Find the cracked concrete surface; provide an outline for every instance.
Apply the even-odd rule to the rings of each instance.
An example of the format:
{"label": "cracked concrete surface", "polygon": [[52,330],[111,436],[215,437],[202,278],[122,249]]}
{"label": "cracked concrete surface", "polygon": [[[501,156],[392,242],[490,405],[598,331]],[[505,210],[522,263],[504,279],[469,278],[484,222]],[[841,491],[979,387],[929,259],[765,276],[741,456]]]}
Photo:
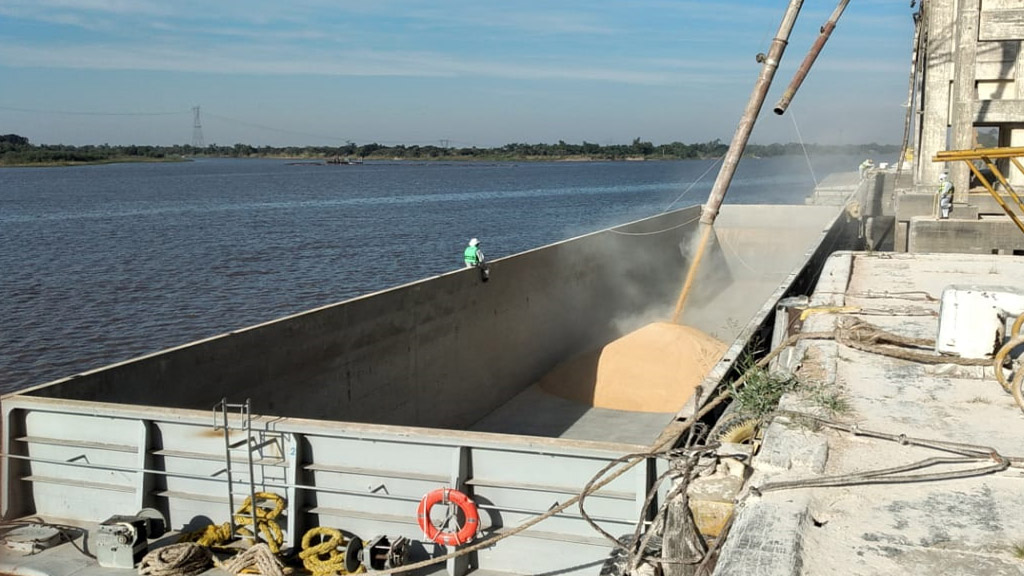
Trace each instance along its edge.
{"label": "cracked concrete surface", "polygon": [[[1015,466],[1003,471],[962,479],[778,490],[744,497],[714,574],[870,575],[893,574],[1024,574],[1024,497],[1024,469]],[[842,395],[849,409],[831,419],[885,434],[986,446],[1007,457],[1024,457],[1024,415],[995,379],[991,368],[946,364],[928,365],[855,350],[831,341],[804,341],[802,363],[796,373]],[[1024,286],[1024,259],[1007,256],[841,253],[833,256],[811,301],[815,305],[855,307],[858,311],[815,315],[806,321],[803,331],[830,330],[841,315],[852,315],[899,335],[934,338],[938,325],[939,298],[944,287],[953,284]],[[922,447],[779,419],[768,430],[749,485],[756,486],[769,482],[859,473],[915,463],[928,458],[957,455]],[[991,461],[935,465],[906,474],[936,473],[987,466]],[[783,400],[786,409],[822,414],[821,407],[794,395]],[[819,471],[808,453],[828,453]]]}

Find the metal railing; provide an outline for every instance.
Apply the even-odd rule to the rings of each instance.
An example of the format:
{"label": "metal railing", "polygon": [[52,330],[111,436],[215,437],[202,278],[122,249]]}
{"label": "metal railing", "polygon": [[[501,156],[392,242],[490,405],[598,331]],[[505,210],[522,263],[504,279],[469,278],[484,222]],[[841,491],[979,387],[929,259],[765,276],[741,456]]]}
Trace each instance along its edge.
{"label": "metal railing", "polygon": [[974,162],[982,161],[1003,187],[1016,205],[1017,209],[1024,215],[1024,202],[1013,188],[996,164],[995,159],[1008,159],[1024,175],[1024,167],[1018,158],[1024,157],[1024,147],[1000,147],[994,148],[942,151],[936,154],[933,161],[938,162],[963,161],[1018,228],[1024,234],[1024,223],[1021,219],[1007,203],[986,176],[981,171]]}

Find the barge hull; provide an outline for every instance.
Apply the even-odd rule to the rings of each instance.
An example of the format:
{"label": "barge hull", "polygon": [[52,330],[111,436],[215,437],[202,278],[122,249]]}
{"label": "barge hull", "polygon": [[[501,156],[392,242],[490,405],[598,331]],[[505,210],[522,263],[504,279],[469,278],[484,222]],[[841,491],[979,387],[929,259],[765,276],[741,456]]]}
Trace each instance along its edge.
{"label": "barge hull", "polygon": [[[3,397],[3,518],[34,516],[87,524],[146,508],[159,509],[174,531],[227,521],[248,492],[247,456],[253,455],[253,488],[283,496],[288,507],[279,519],[287,547],[297,546],[308,528],[330,525],[366,540],[379,534],[411,538],[416,560],[441,555],[446,549],[423,539],[414,514],[422,495],[444,486],[466,490],[481,508],[481,537],[516,526],[577,494],[596,472],[624,454],[644,451],[691,410],[655,415],[582,407],[556,426],[537,425],[554,413],[512,401],[561,360],[607,342],[649,321],[668,317],[689,259],[688,243],[700,212],[694,206],[495,261],[487,284],[472,270],[461,270],[109,366]],[[726,206],[716,225],[718,240],[707,261],[712,270],[683,320],[733,344],[706,382],[709,387],[733,369],[755,340],[770,330],[776,299],[810,288],[827,254],[856,240],[833,206]],[[599,573],[613,549],[572,507],[525,531],[446,566],[456,576],[472,568],[512,573]],[[632,534],[652,482],[663,470],[662,461],[650,458],[587,499],[588,513],[611,535]],[[224,400],[253,404],[251,420],[233,414],[226,436],[214,406]],[[513,418],[499,413],[513,404],[519,412]]]}

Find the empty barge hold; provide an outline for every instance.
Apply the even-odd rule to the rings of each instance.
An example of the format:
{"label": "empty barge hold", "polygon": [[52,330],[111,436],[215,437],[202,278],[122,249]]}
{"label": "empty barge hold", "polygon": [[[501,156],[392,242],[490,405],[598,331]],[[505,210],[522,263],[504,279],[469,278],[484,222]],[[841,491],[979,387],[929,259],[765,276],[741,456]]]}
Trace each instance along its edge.
{"label": "empty barge hold", "polygon": [[[107,518],[153,508],[173,532],[236,520],[234,514],[253,493],[277,494],[287,506],[276,518],[282,529],[282,548],[296,550],[311,527],[332,527],[365,544],[381,534],[408,543],[405,560],[417,561],[445,554],[449,549],[426,538],[418,523],[417,506],[425,495],[448,488],[468,495],[479,511],[478,541],[517,526],[574,497],[600,469],[625,454],[646,451],[672,423],[694,411],[692,401],[677,412],[631,411],[593,405],[550,393],[536,383],[563,360],[604,345],[641,326],[669,318],[684,274],[700,208],[690,207],[493,261],[491,281],[485,284],[473,270],[460,270],[144,356],[3,396],[2,515],[8,521],[34,516],[93,532]],[[810,292],[825,257],[834,250],[853,248],[857,238],[835,206],[728,206],[715,223],[715,241],[682,321],[729,345],[704,382],[705,389],[726,376],[755,340],[767,341],[778,299]],[[527,530],[435,567],[457,576],[473,570],[526,574],[598,574],[613,549],[572,507]],[[632,534],[648,492],[665,463],[652,458],[587,498],[589,515],[610,534]],[[0,572],[87,575],[108,571],[65,544],[31,555],[0,553]]]}

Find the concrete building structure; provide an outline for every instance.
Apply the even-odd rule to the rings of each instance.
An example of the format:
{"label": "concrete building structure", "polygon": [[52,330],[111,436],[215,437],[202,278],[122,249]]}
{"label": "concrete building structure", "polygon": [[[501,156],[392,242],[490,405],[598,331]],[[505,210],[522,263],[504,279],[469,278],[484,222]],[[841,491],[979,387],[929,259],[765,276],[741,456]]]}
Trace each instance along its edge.
{"label": "concrete building structure", "polygon": [[[1004,210],[992,200],[965,162],[934,162],[936,155],[943,151],[980,148],[978,131],[994,130],[999,147],[1024,146],[1024,51],[1021,47],[1024,36],[1024,4],[1016,0],[924,0],[915,18],[917,38],[911,82],[912,87],[911,110],[916,120],[913,141],[906,144],[913,150],[912,184],[899,188],[894,197],[895,213],[894,248],[898,251],[937,252],[958,252],[959,238],[987,238],[985,246],[971,245],[969,252],[1010,253],[1020,249],[1017,237],[999,232],[1005,227],[992,221],[1006,218]],[[949,224],[936,224],[938,179],[947,170],[954,187],[954,209]],[[1003,159],[995,163],[1013,187],[1024,185],[1024,173],[1014,168],[1009,160]],[[896,167],[897,172],[907,169],[905,165]],[[1013,205],[1012,197],[1005,197],[1008,204]]]}

